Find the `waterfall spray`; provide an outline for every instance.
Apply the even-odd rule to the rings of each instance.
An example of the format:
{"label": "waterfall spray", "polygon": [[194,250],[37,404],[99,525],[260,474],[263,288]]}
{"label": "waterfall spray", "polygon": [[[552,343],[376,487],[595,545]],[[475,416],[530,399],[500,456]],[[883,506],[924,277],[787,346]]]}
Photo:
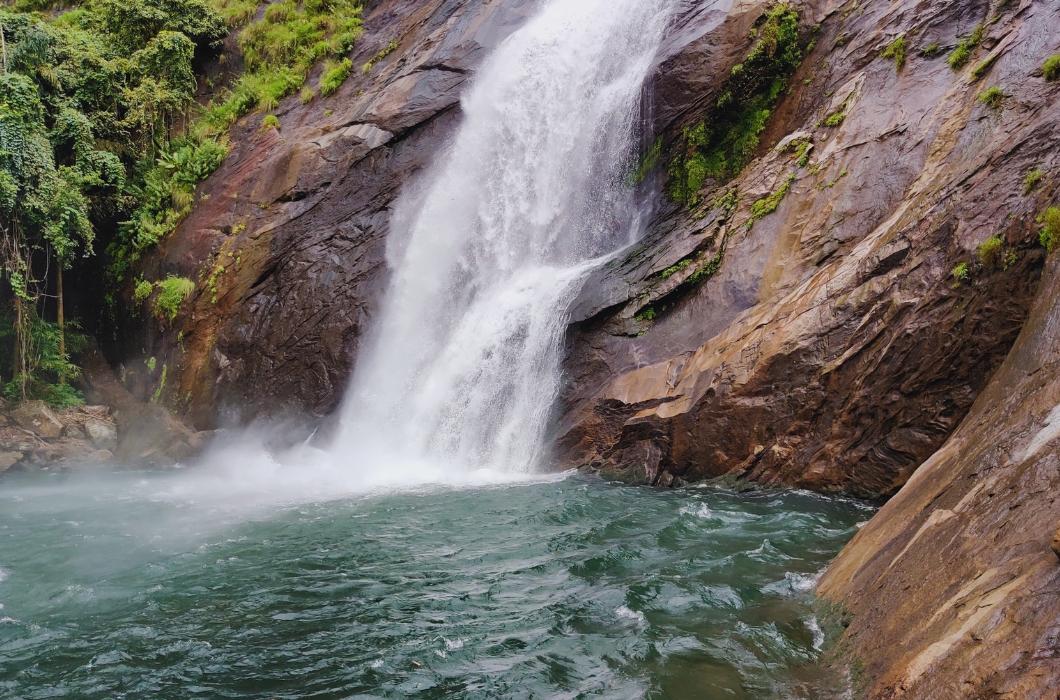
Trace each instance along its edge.
{"label": "waterfall spray", "polygon": [[568,305],[594,261],[628,243],[637,235],[635,210],[630,183],[642,90],[668,19],[668,0],[552,0],[490,56],[463,102],[464,120],[452,144],[420,181],[397,201],[387,257],[393,274],[372,342],[356,367],[343,415],[343,428],[333,454],[369,464],[378,459],[414,460],[463,469],[531,470],[539,458],[548,416],[560,382],[559,351]]}

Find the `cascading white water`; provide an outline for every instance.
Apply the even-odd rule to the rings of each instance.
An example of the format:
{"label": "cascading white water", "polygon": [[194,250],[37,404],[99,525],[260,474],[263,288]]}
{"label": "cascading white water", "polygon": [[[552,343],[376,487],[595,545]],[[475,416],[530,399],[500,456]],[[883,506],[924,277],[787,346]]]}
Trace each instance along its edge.
{"label": "cascading white water", "polygon": [[506,40],[487,61],[463,102],[464,120],[452,145],[413,191],[405,192],[394,210],[388,260],[394,272],[372,343],[356,368],[334,453],[362,463],[395,458],[470,469],[530,470],[539,454],[548,415],[559,384],[559,349],[568,306],[594,260],[631,241],[638,228],[629,182],[642,89],[669,17],[670,0],[549,0],[525,26]]}

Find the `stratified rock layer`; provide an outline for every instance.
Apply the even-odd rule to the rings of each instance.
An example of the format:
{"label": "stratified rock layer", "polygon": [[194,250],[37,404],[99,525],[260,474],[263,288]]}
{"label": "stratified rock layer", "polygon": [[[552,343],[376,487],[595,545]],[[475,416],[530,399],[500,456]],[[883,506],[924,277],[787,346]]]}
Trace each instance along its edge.
{"label": "stratified rock layer", "polygon": [[[1049,10],[1025,3],[1003,7],[966,67],[955,72],[946,61],[947,49],[993,13],[984,3],[956,2],[804,5],[804,19],[823,22],[816,43],[762,141],[776,144],[731,184],[704,196],[717,204],[691,212],[665,207],[643,244],[592,278],[573,313],[566,365],[571,379],[555,441],[561,466],[587,466],[635,481],[659,483],[731,474],[758,481],[877,494],[893,494],[950,435],[1014,342],[1036,292],[1045,250],[1038,246],[1035,218],[1053,194],[1053,183],[1025,192],[1024,177],[1032,168],[1054,173],[1058,115],[1047,109],[1058,91],[1038,70],[1050,50],[1035,33]],[[752,221],[752,205],[791,183],[774,212]],[[902,67],[878,54],[899,36],[905,36],[907,57]],[[998,109],[976,100],[988,86],[1000,86],[1007,96]],[[992,235],[1002,240],[1000,256],[983,260],[976,250]],[[678,58],[715,51],[709,35],[683,49]],[[705,281],[691,284],[700,270],[720,258],[720,268]],[[658,91],[678,94],[663,64]],[[799,164],[800,142],[813,146],[805,163]],[[964,280],[952,274],[961,263],[968,267]],[[846,115],[835,127],[826,125],[834,114]],[[970,73],[986,60],[978,82]],[[695,110],[676,125],[695,123]],[[932,43],[944,48],[923,55]]]}
{"label": "stratified rock layer", "polygon": [[819,583],[819,592],[842,608],[850,624],[838,648],[843,661],[852,663],[854,686],[874,698],[942,699],[1003,697],[1024,700],[1055,699],[1060,691],[1060,558],[1050,547],[1060,520],[1060,301],[1060,261],[1052,258],[1040,296],[1015,347],[951,439],[930,458],[844,549]]}

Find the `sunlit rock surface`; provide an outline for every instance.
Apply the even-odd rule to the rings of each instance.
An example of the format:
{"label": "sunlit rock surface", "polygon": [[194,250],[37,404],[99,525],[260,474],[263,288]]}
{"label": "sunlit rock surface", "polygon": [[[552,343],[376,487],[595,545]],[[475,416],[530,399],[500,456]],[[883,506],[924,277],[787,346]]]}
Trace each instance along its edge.
{"label": "sunlit rock surface", "polygon": [[1040,295],[1016,344],[957,431],[858,534],[834,562],[820,582],[819,592],[842,607],[849,625],[844,640],[845,652],[861,672],[854,680],[877,697],[929,698],[1010,697],[1030,700],[1056,697],[1060,684],[1060,561],[1050,546],[1060,518],[1060,313],[1060,270],[1055,259],[1050,261]]}

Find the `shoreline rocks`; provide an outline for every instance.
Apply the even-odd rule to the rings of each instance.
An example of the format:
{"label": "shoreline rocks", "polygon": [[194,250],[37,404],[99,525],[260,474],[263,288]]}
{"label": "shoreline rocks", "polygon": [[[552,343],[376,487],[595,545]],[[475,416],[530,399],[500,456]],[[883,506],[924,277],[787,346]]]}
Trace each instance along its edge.
{"label": "shoreline rocks", "polygon": [[[56,468],[67,469],[81,463],[113,461],[117,432],[114,419],[106,405],[83,405],[64,408],[51,407],[36,399],[11,406],[0,405],[0,455],[0,475],[10,471],[21,471],[35,467],[45,469]],[[111,440],[94,441],[85,436],[88,424],[99,436],[110,436]]]}

